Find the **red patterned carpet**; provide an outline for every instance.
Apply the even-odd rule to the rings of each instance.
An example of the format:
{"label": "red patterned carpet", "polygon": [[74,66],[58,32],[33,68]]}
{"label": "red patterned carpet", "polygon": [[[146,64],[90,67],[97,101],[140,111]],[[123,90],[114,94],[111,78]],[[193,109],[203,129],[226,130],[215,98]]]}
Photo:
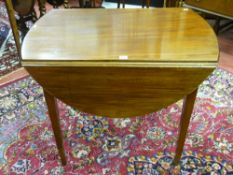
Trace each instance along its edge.
{"label": "red patterned carpet", "polygon": [[[171,165],[176,145],[178,125],[182,106],[182,100],[157,112],[141,117],[136,117],[129,119],[111,119],[104,117],[93,116],[73,109],[60,102],[59,103],[60,114],[65,141],[65,148],[68,161],[67,166],[62,167],[60,163],[49,120],[47,116],[47,109],[44,99],[42,89],[32,78],[28,76],[0,86],[0,175],[63,175],[161,175],[191,175],[233,175],[233,74],[218,68],[214,72],[200,87],[185,146],[185,150],[179,165],[175,167]],[[10,30],[5,8],[2,1],[0,0],[0,76],[6,74],[19,67],[19,63],[13,39]],[[221,48],[230,41],[220,40],[220,46],[222,51],[219,65],[232,71],[232,54],[228,53],[232,45]],[[225,39],[233,36],[231,32]]]}
{"label": "red patterned carpet", "polygon": [[44,100],[42,89],[31,77],[26,77],[0,88],[0,174],[13,175],[17,174],[26,175],[30,175],[35,174],[42,175],[46,174],[51,175],[71,175],[75,174],[86,175],[150,175],[169,174],[173,175],[178,174],[184,175],[193,174],[193,175],[200,174],[212,175],[233,174],[233,74],[221,69],[216,69],[212,75],[200,86],[187,140],[186,139],[185,150],[179,165],[175,167],[171,166],[171,162],[175,151],[177,135],[177,128],[181,111],[182,101],[172,105],[157,112],[141,117],[137,117],[130,119],[111,119],[104,117],[93,116],[82,112],[76,111],[70,107],[60,102],[59,103],[61,121],[65,140],[65,148],[68,161],[67,166],[61,167],[51,128],[47,115],[47,109]]}

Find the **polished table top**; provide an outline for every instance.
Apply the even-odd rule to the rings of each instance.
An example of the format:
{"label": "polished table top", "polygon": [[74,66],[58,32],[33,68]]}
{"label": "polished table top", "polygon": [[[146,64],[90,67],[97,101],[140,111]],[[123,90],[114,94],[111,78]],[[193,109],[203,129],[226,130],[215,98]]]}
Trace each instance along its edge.
{"label": "polished table top", "polygon": [[212,30],[205,21],[192,11],[187,9],[178,8],[174,9],[89,9],[53,10],[47,14],[35,24],[25,38],[22,49],[22,56],[24,65],[35,63],[39,65],[45,63],[50,65],[73,66],[94,65],[102,62],[113,65],[127,65],[136,64],[142,66],[157,66],[170,63],[189,63],[190,66],[214,66],[218,56],[217,41],[215,35]]}
{"label": "polished table top", "polygon": [[215,67],[218,59],[218,46],[216,37],[213,31],[206,21],[192,11],[185,8],[173,8],[169,9],[75,9],[53,10],[40,19],[31,29],[24,39],[22,50],[22,63],[33,77],[42,85],[44,89],[68,104],[77,108],[85,112],[113,117],[132,116],[146,114],[155,111],[172,103],[182,98],[193,91],[212,71]]}

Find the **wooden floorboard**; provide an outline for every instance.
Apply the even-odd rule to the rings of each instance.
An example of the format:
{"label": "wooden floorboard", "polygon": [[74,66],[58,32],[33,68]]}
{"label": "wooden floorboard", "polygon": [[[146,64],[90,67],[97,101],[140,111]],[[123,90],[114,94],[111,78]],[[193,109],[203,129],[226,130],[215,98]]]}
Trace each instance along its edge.
{"label": "wooden floorboard", "polygon": [[218,63],[219,67],[220,67],[228,71],[233,73],[233,29],[230,30],[219,35],[218,38],[220,50],[220,54],[219,65]]}

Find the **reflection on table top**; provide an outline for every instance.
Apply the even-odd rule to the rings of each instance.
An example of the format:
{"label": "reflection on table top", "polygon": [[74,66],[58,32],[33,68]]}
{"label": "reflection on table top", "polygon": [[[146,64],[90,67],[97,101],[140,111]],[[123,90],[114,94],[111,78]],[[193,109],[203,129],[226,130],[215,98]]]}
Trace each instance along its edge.
{"label": "reflection on table top", "polygon": [[22,51],[23,65],[27,66],[35,64],[38,65],[61,66],[92,66],[99,65],[143,67],[179,66],[183,65],[188,66],[215,67],[218,56],[218,52],[217,41],[214,33],[205,20],[204,20],[195,13],[185,8],[172,8],[168,9],[75,9],[53,10],[40,19],[32,28],[27,35],[23,43]]}

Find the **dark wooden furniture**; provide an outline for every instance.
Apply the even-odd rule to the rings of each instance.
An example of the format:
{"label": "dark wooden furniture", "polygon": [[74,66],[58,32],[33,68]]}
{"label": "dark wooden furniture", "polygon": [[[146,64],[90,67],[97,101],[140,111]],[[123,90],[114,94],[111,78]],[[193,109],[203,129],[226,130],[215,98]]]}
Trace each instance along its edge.
{"label": "dark wooden furniture", "polygon": [[233,18],[233,1],[231,0],[185,0],[185,6],[191,8],[208,13],[216,15],[222,17],[227,18],[232,20]]}
{"label": "dark wooden furniture", "polygon": [[180,123],[176,154],[173,163],[178,163],[181,156],[198,86],[212,71],[215,67],[218,59],[218,44],[214,33],[205,20],[190,10],[181,8],[165,8],[161,9],[85,9],[53,10],[39,20],[26,36],[22,48],[22,64],[27,70],[44,89],[50,117],[57,144],[63,165],[66,164],[65,154],[63,146],[62,135],[59,124],[58,111],[56,107],[55,97],[82,111],[98,115],[118,118],[123,117],[141,116],[160,109],[185,97],[184,105]]}
{"label": "dark wooden furniture", "polygon": [[[142,8],[146,7],[145,6],[145,4],[148,9],[150,6],[151,0],[142,0]],[[117,8],[120,8],[121,2],[122,4],[122,8],[125,8],[125,0],[117,0]],[[127,1],[128,0],[126,0],[126,1]]]}
{"label": "dark wooden furniture", "polygon": [[69,1],[67,0],[44,0],[46,1],[54,7],[52,8],[57,8],[62,5],[64,5],[64,8],[68,8],[68,5]]}
{"label": "dark wooden furniture", "polygon": [[[147,8],[149,8],[151,1],[152,0],[141,0],[142,2],[142,8],[146,7],[145,6],[145,4]],[[125,0],[117,0],[117,8],[120,8],[120,4],[122,3],[122,8],[125,8]],[[128,0],[126,0],[126,1],[127,1]]]}
{"label": "dark wooden furniture", "polygon": [[[29,20],[30,21],[34,23],[38,18],[37,19],[37,15],[34,9],[35,3],[37,1],[33,0],[6,0],[6,5],[8,12],[9,18],[13,31],[14,37],[15,35],[14,29],[16,26],[16,30],[22,31],[21,32],[21,40],[23,40],[24,36],[25,36],[29,29],[28,25],[26,24]],[[39,9],[40,15],[39,15],[40,17],[44,15],[46,11],[45,10],[45,4],[46,0],[38,0]],[[19,17],[16,21],[15,18],[15,11]],[[13,23],[14,23],[15,20],[16,24],[14,27]]]}
{"label": "dark wooden furniture", "polygon": [[181,6],[183,2],[183,0],[164,0],[164,7],[181,7]]}

